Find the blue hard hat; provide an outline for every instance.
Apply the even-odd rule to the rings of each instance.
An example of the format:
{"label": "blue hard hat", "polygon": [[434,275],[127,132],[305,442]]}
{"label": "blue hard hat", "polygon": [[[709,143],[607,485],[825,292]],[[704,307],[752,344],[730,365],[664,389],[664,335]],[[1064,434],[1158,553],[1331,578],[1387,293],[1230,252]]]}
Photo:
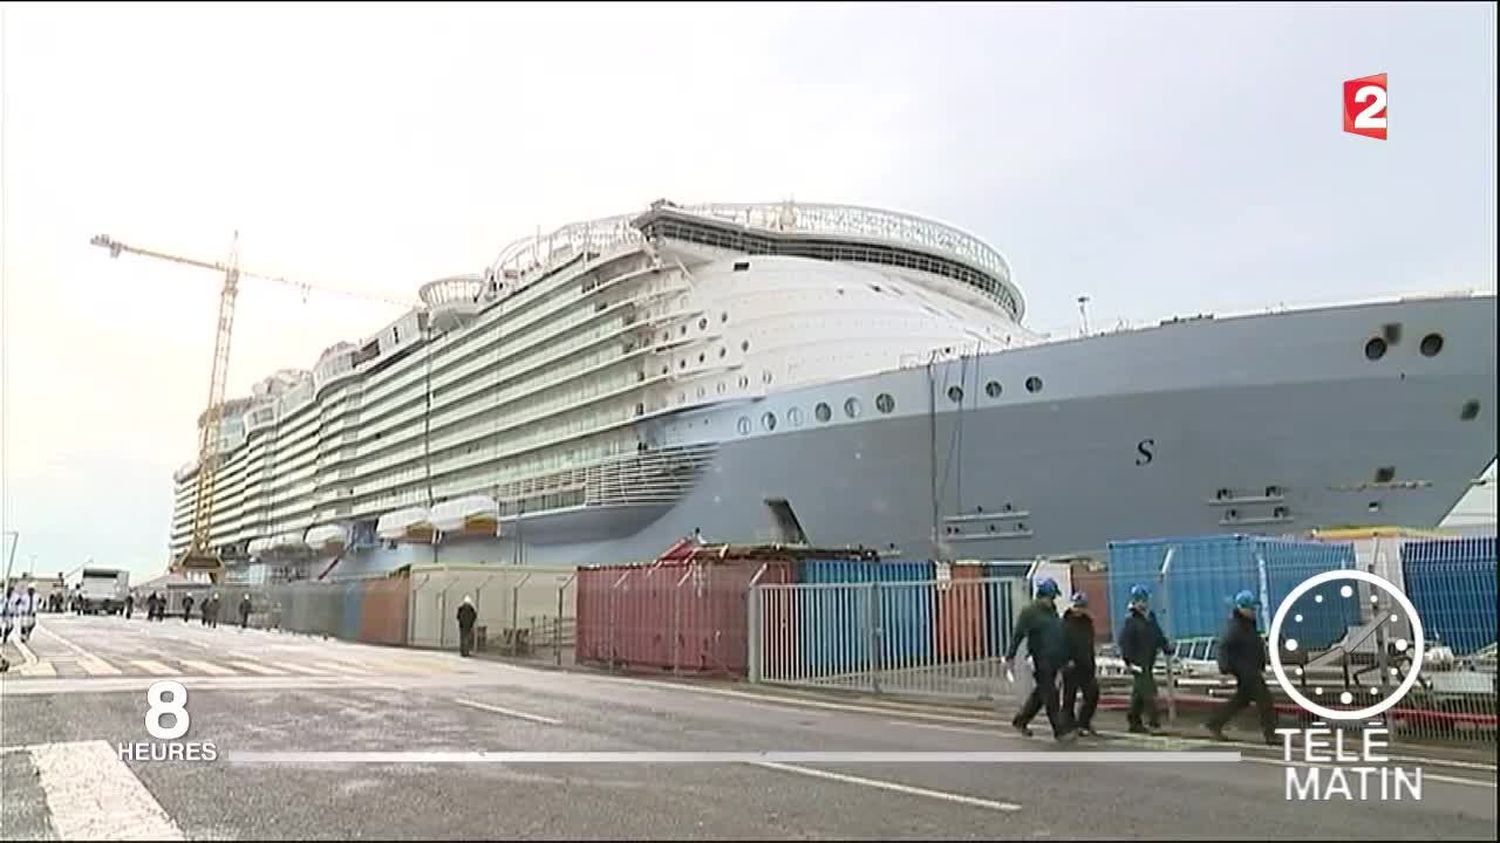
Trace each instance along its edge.
{"label": "blue hard hat", "polygon": [[1054,579],[1049,577],[1045,577],[1037,581],[1036,586],[1036,593],[1038,597],[1057,597],[1060,593],[1060,588]]}
{"label": "blue hard hat", "polygon": [[1234,596],[1234,605],[1238,608],[1253,608],[1258,606],[1258,600],[1252,592],[1248,590],[1242,590]]}
{"label": "blue hard hat", "polygon": [[1150,599],[1150,593],[1146,586],[1139,584],[1132,586],[1130,592],[1130,598],[1132,602],[1144,602]]}
{"label": "blue hard hat", "polygon": [[1080,590],[1072,594],[1071,599],[1071,603],[1075,606],[1088,606],[1088,599],[1086,594]]}

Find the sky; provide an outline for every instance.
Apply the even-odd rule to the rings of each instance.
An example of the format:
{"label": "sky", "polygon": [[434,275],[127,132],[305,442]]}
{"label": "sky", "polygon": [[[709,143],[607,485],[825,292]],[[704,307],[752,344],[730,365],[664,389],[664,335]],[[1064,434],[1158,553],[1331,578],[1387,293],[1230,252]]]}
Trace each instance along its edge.
{"label": "sky", "polygon": [[[408,300],[426,280],[485,268],[508,241],[572,221],[635,211],[664,196],[680,203],[797,200],[873,205],[936,218],[975,233],[1004,252],[1027,299],[1029,325],[1063,335],[1078,330],[1077,296],[1088,295],[1093,326],[1438,290],[1496,287],[1496,13],[1493,4],[624,5],[82,5],[3,4],[0,189],[3,193],[3,455],[0,521],[20,534],[16,570],[69,571],[90,558],[147,575],[165,567],[173,471],[193,458],[196,417],[206,402],[219,276],[90,247],[93,234],[207,260],[224,260],[236,230],[245,270]],[[242,283],[229,371],[230,396],[279,368],[310,368],[325,347],[371,334],[400,312],[389,304],[315,295],[248,280]],[[1390,140],[1378,141],[1342,132],[1342,80],[1389,73]]]}

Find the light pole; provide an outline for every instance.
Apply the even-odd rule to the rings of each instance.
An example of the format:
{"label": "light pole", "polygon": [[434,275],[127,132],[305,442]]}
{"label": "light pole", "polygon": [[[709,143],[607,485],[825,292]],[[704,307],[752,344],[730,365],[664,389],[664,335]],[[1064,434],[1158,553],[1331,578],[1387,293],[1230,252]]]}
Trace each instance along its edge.
{"label": "light pole", "polygon": [[1086,295],[1082,295],[1077,298],[1082,322],[1082,336],[1087,336],[1089,332],[1086,307],[1091,298]]}

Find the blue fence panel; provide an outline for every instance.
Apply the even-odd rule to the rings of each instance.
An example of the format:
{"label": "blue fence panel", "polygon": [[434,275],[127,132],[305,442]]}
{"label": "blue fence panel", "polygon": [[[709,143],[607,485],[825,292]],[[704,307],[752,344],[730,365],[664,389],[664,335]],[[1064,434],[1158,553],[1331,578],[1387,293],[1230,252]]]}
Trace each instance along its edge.
{"label": "blue fence panel", "polygon": [[[1257,539],[1256,552],[1265,561],[1268,596],[1260,621],[1261,630],[1268,631],[1275,612],[1294,588],[1310,577],[1331,570],[1348,570],[1356,567],[1353,544],[1269,539]],[[1350,627],[1359,625],[1361,612],[1360,589],[1354,589],[1352,598],[1343,598],[1337,588],[1326,590],[1322,603],[1305,596],[1298,601],[1295,615],[1289,615],[1284,628],[1284,637],[1295,638],[1304,649],[1324,649],[1343,638]]]}
{"label": "blue fence panel", "polygon": [[[1114,637],[1118,639],[1119,629],[1128,615],[1129,593],[1134,584],[1144,584],[1152,593],[1151,602],[1159,621],[1170,636],[1176,638],[1215,636],[1222,632],[1233,595],[1243,589],[1258,590],[1252,537],[1240,535],[1215,536],[1115,542],[1109,544],[1109,594],[1111,615],[1115,620]],[[1160,571],[1169,549],[1176,547],[1168,580],[1168,594],[1158,594]]]}
{"label": "blue fence panel", "polygon": [[362,609],[365,588],[363,582],[352,582],[341,585],[344,591],[341,599],[342,609],[337,630],[337,637],[345,640],[359,641],[362,622]]}
{"label": "blue fence panel", "polygon": [[[801,595],[799,629],[802,657],[809,676],[828,676],[891,665],[925,664],[933,658],[933,606],[930,592],[920,587],[879,588],[875,606],[870,605],[874,589],[805,589]],[[928,582],[936,576],[931,562],[866,562],[841,560],[809,559],[799,563],[798,582],[812,584],[846,584]],[[871,664],[869,645],[872,621],[881,630],[880,662]]]}
{"label": "blue fence panel", "polygon": [[1401,549],[1406,592],[1421,619],[1429,648],[1439,641],[1450,647],[1456,655],[1467,655],[1496,642],[1497,625],[1496,536],[1485,536],[1406,542]]}

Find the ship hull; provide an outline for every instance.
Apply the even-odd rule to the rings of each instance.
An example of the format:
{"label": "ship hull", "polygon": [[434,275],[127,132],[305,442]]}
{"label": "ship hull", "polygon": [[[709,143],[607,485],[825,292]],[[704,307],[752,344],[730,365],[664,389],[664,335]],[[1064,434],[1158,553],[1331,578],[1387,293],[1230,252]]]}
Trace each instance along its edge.
{"label": "ship hull", "polygon": [[[1005,351],[767,395],[747,402],[685,413],[653,430],[663,449],[717,441],[712,461],[682,500],[656,511],[540,513],[502,522],[502,538],[354,551],[338,567],[339,576],[365,575],[409,563],[513,562],[567,564],[645,561],[695,529],[709,541],[755,541],[779,537],[767,499],[785,499],[813,545],[861,545],[904,558],[1002,559],[1097,551],[1116,539],[1229,532],[1280,534],[1341,525],[1437,526],[1495,456],[1496,353],[1494,297],[1462,296],[1198,321]],[[1392,337],[1380,359],[1368,359],[1365,345],[1375,337]],[[1421,340],[1441,334],[1441,351],[1424,354]],[[850,397],[859,402],[857,418],[844,411]],[[818,420],[817,405],[829,405],[829,421]]]}

